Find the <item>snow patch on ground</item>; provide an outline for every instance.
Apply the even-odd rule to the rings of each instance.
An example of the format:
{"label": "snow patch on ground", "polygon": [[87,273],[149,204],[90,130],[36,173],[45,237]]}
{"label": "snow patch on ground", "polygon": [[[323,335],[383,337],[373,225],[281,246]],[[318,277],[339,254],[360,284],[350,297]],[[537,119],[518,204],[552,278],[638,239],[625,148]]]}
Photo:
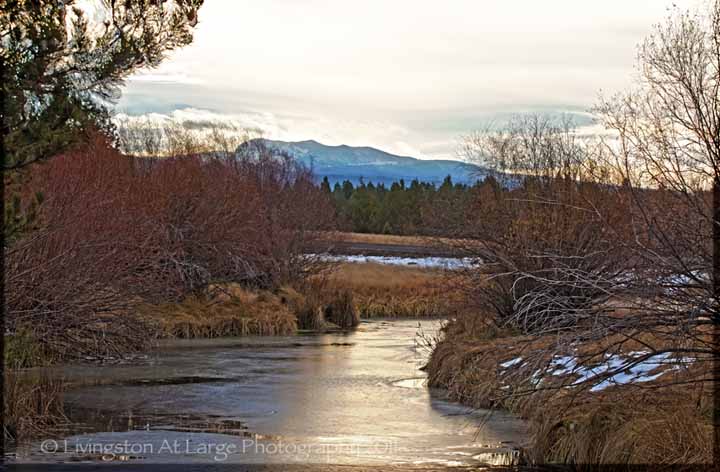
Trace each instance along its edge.
{"label": "snow patch on ground", "polygon": [[[691,358],[671,359],[669,353],[661,353],[653,355],[639,362],[635,363],[634,359],[648,355],[648,352],[636,351],[629,353],[625,356],[614,354],[606,354],[605,359],[602,363],[594,366],[578,366],[578,359],[574,356],[555,356],[550,364],[550,369],[547,373],[553,376],[570,375],[570,374],[579,376],[572,385],[599,380],[589,391],[594,392],[600,391],[613,385],[648,382],[656,379],[668,371],[680,369],[682,364],[686,364],[695,361]],[[615,372],[624,366],[628,367],[606,378],[606,373]],[[532,378],[537,378],[541,376],[542,372],[536,371]],[[668,367],[658,372],[650,373],[664,366]]]}
{"label": "snow patch on ground", "polygon": [[516,358],[500,364],[500,366],[506,369],[515,365],[523,361],[522,357],[518,357]]}
{"label": "snow patch on ground", "polygon": [[451,270],[470,267],[476,264],[472,258],[429,257],[416,258],[412,257],[382,256],[346,255],[308,254],[309,257],[317,257],[324,261],[333,262],[342,262],[365,263],[370,262],[389,265],[414,266],[428,268],[441,268]]}

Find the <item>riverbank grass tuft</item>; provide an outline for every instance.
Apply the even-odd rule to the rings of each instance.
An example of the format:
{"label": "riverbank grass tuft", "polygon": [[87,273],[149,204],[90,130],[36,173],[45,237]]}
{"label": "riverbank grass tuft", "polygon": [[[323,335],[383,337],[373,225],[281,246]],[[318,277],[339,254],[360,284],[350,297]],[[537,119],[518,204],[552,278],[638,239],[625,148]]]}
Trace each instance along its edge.
{"label": "riverbank grass tuft", "polygon": [[5,444],[15,444],[19,442],[48,435],[55,429],[67,421],[63,411],[63,402],[64,384],[62,380],[40,373],[25,373],[21,374],[12,369],[8,369],[6,364],[3,375],[3,433]]}
{"label": "riverbank grass tuft", "polygon": [[188,297],[180,303],[170,303],[158,305],[146,305],[141,308],[141,312],[146,319],[157,326],[162,337],[189,338],[210,338],[232,336],[263,335],[291,335],[298,329],[295,314],[291,311],[288,301],[277,295],[266,291],[255,292],[236,286],[226,286],[221,290],[215,286],[205,295]]}

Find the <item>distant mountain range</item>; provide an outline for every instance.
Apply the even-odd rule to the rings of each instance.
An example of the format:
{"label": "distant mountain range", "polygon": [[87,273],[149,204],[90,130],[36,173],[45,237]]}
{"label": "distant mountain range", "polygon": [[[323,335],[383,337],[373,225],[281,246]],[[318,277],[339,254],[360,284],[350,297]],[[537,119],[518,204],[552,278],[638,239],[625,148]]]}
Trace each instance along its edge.
{"label": "distant mountain range", "polygon": [[357,183],[362,179],[367,182],[390,184],[401,179],[409,182],[414,179],[426,182],[441,183],[446,176],[450,175],[454,183],[473,183],[484,178],[488,174],[487,170],[475,165],[453,160],[423,160],[411,157],[394,155],[371,147],[356,147],[344,145],[334,146],[325,145],[313,140],[290,142],[262,139],[251,141],[265,144],[268,148],[288,154],[307,167],[313,170],[319,180],[327,176],[331,183],[347,180]]}

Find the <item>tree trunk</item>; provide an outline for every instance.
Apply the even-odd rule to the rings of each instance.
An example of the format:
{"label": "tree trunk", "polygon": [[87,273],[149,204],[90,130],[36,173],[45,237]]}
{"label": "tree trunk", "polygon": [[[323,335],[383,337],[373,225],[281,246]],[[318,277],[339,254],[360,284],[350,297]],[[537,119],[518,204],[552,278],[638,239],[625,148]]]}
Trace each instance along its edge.
{"label": "tree trunk", "polygon": [[716,174],[713,183],[713,272],[713,292],[714,306],[713,315],[714,337],[716,352],[713,360],[714,380],[714,424],[715,428],[714,457],[720,457],[720,411],[720,357],[717,350],[720,348],[720,315],[717,310],[720,304],[720,175]]}

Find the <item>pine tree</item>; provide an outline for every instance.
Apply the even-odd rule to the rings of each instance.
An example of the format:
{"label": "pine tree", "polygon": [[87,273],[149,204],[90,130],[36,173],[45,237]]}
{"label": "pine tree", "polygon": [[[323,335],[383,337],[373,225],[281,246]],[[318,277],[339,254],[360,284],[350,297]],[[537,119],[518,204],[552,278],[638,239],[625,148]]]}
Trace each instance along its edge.
{"label": "pine tree", "polygon": [[344,180],[342,186],[343,195],[346,200],[350,199],[354,191],[354,187],[351,181],[347,180]]}
{"label": "pine tree", "polygon": [[324,193],[329,194],[331,193],[331,189],[329,180],[327,176],[324,176],[322,181],[321,184],[321,189]]}
{"label": "pine tree", "polygon": [[204,0],[181,0],[163,1],[149,0],[99,1],[94,4],[93,18],[102,18],[102,23],[91,22],[85,12],[77,6],[75,0],[5,0],[0,8],[0,35],[2,70],[2,122],[4,141],[4,170],[21,168],[31,163],[51,157],[80,139],[87,130],[95,128],[110,134],[112,129],[107,105],[119,97],[123,79],[139,68],[158,66],[166,52],[191,43],[198,11]]}
{"label": "pine tree", "polygon": [[452,179],[451,175],[447,175],[444,179],[439,189],[439,191],[443,192],[447,192],[452,191],[453,187]]}

